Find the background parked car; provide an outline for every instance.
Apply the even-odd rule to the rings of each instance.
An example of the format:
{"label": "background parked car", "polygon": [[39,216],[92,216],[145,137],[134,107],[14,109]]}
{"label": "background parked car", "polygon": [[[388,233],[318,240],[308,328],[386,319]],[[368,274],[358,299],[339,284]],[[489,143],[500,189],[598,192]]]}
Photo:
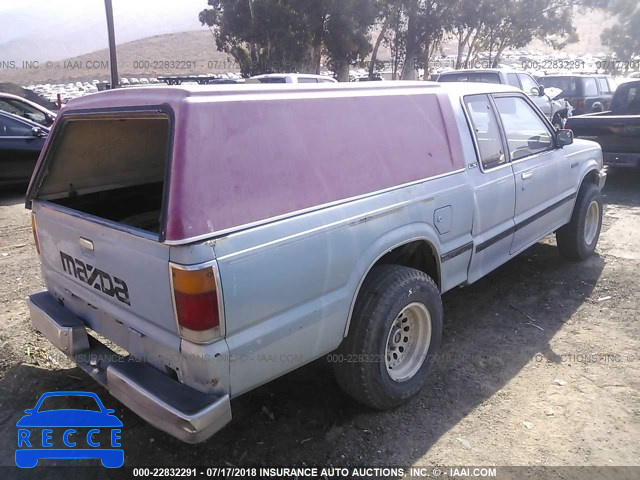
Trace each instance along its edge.
{"label": "background parked car", "polygon": [[496,83],[510,85],[519,88],[525,92],[558,130],[564,128],[564,124],[570,113],[567,102],[563,99],[557,98],[559,92],[550,91],[546,93],[545,91],[531,75],[525,72],[505,69],[469,69],[465,70],[455,70],[441,73],[436,81],[441,82],[467,82]]}
{"label": "background parked car", "polygon": [[562,89],[562,96],[570,103],[573,108],[573,115],[581,115],[586,113],[601,112],[609,109],[613,95],[616,89],[616,85],[612,78],[604,75],[550,75],[539,77],[539,83],[546,87],[552,87]]}
{"label": "background parked car", "polygon": [[25,183],[29,181],[40,153],[49,132],[48,128],[12,114],[0,111],[0,185]]}
{"label": "background parked car", "polygon": [[46,127],[48,127],[52,125],[56,117],[55,113],[37,104],[19,96],[0,92],[0,111],[7,112],[17,116],[22,117]]}

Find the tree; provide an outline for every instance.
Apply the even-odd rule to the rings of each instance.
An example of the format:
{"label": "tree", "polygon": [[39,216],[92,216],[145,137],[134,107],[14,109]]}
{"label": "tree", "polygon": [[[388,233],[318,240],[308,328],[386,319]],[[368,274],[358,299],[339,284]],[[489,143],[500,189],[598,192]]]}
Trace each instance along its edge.
{"label": "tree", "polygon": [[450,30],[454,21],[454,3],[446,0],[425,0],[421,3],[418,15],[418,21],[419,43],[422,53],[422,65],[424,69],[424,79],[428,80],[430,61],[433,56],[438,50],[444,38],[446,31]]}
{"label": "tree", "polygon": [[406,15],[406,6],[404,0],[400,0],[395,3],[394,7],[390,12],[388,27],[383,38],[383,42],[390,50],[392,59],[392,77],[394,80],[399,78],[403,64],[405,63],[406,51],[407,22]]}
{"label": "tree", "polygon": [[288,2],[283,0],[208,0],[209,7],[199,13],[200,23],[209,27],[214,35],[218,50],[228,53],[237,61],[244,76],[249,76],[264,73],[288,71],[298,71],[311,63],[308,46],[311,42],[311,36],[303,14]]}
{"label": "tree", "polygon": [[387,33],[395,18],[398,10],[402,9],[402,0],[381,0],[378,4],[378,15],[375,22],[380,25],[380,29],[373,47],[369,64],[369,78],[373,78],[375,70],[377,66],[377,58],[379,49],[385,40],[387,35]]}
{"label": "tree", "polygon": [[283,71],[312,71],[319,73],[323,52],[328,57],[329,63],[341,81],[348,81],[349,65],[367,56],[371,50],[369,31],[376,18],[377,1],[367,0],[316,0],[312,2],[305,0],[208,0],[208,8],[200,12],[199,19],[203,25],[208,25],[215,37],[218,50],[226,52],[235,58],[244,76]]}
{"label": "tree", "polygon": [[[610,7],[610,12],[615,16],[616,22],[613,26],[604,30],[601,36],[602,43],[613,50],[618,60],[625,61],[631,60],[640,55],[640,7],[637,0],[612,0]],[[628,62],[625,66],[628,68]]]}
{"label": "tree", "polygon": [[376,19],[376,13],[375,2],[368,0],[332,0],[326,22],[326,33],[324,41],[326,48],[330,67],[339,81],[349,81],[349,69],[350,65],[367,57],[372,49],[369,36],[369,32]]}
{"label": "tree", "polygon": [[523,48],[535,38],[541,39],[554,48],[559,49],[578,39],[573,23],[573,17],[576,9],[592,8],[604,5],[609,0],[461,0],[458,4],[457,19],[452,32],[458,41],[458,51],[456,68],[467,68],[473,65],[482,51],[490,52],[493,67],[497,66],[504,51],[509,48]]}

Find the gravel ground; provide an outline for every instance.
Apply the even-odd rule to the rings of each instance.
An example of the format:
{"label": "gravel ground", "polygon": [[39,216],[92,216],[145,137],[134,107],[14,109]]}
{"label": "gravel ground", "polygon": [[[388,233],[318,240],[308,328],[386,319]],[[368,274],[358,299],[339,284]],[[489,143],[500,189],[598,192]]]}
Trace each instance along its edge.
{"label": "gravel ground", "polygon": [[[561,259],[551,236],[477,283],[444,295],[445,325],[442,350],[427,387],[409,403],[391,412],[373,412],[355,403],[339,391],[326,360],[320,360],[232,401],[234,421],[204,444],[186,445],[146,424],[70,363],[51,356],[58,352],[30,326],[25,298],[29,292],[42,288],[38,259],[33,246],[28,212],[24,209],[20,191],[0,193],[0,465],[14,465],[15,421],[47,390],[94,390],[124,423],[122,438],[126,465],[405,465],[640,465],[640,327],[638,322],[640,299],[640,207],[640,172],[611,172],[605,192],[607,204],[598,254],[580,264]],[[28,472],[11,471],[24,479]],[[46,470],[37,468],[40,479]]]}

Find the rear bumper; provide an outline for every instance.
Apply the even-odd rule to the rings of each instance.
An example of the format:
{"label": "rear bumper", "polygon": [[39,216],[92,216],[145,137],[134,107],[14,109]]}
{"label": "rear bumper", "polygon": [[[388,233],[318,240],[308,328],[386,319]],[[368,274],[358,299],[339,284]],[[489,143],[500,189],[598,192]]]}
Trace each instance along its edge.
{"label": "rear bumper", "polygon": [[611,167],[618,168],[636,168],[640,167],[640,153],[616,153],[604,152],[603,155],[605,164]]}
{"label": "rear bumper", "polygon": [[53,296],[44,291],[29,296],[28,302],[32,323],[35,329],[43,334],[50,342],[67,355],[81,368],[101,384],[106,387],[113,396],[152,425],[189,444],[202,442],[218,431],[232,419],[229,394],[219,395],[205,394],[172,379],[147,364],[138,361],[129,356],[125,357],[118,355],[87,333],[86,329],[81,320],[57,302]]}

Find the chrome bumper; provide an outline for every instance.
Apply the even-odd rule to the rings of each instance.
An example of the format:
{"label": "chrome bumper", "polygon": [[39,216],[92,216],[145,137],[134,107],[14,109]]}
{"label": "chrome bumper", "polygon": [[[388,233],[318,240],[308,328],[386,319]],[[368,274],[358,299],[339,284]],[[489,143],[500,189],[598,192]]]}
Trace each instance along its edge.
{"label": "chrome bumper", "polygon": [[44,291],[29,296],[28,303],[32,323],[35,329],[43,334],[50,342],[67,355],[81,368],[110,391],[112,395],[138,415],[154,426],[185,442],[192,443],[202,442],[218,431],[232,419],[229,395],[204,394],[172,379],[149,365],[131,358],[118,355],[87,333],[85,326],[79,318],[57,302],[53,296]]}

